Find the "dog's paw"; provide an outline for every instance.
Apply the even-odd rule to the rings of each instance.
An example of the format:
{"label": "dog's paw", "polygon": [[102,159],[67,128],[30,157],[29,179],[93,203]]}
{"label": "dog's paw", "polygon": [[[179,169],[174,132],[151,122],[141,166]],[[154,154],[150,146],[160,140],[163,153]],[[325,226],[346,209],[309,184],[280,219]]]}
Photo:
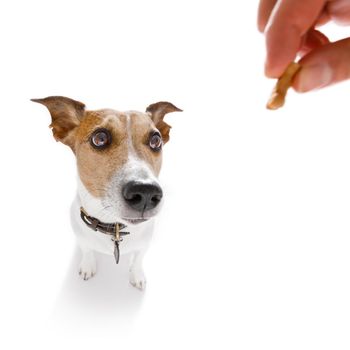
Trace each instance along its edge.
{"label": "dog's paw", "polygon": [[86,269],[80,268],[79,270],[79,274],[83,280],[87,281],[88,280],[93,277],[96,273],[96,271],[91,269]]}
{"label": "dog's paw", "polygon": [[138,289],[142,291],[145,289],[146,285],[146,280],[143,272],[142,269],[131,269],[130,272],[129,277],[129,281],[131,285]]}
{"label": "dog's paw", "polygon": [[93,255],[85,255],[83,257],[79,267],[79,274],[83,280],[87,280],[93,277],[96,273],[96,261]]}

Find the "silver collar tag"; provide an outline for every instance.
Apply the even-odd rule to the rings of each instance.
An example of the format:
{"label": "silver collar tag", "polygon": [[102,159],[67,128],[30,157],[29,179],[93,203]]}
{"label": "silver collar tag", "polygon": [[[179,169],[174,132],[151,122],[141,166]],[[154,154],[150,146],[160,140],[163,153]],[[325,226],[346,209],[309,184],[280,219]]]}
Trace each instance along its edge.
{"label": "silver collar tag", "polygon": [[119,242],[123,241],[122,240],[122,238],[120,236],[120,225],[117,223],[116,222],[115,229],[115,235],[112,239],[114,242],[114,255],[116,263],[117,264],[118,264],[120,259],[120,255]]}

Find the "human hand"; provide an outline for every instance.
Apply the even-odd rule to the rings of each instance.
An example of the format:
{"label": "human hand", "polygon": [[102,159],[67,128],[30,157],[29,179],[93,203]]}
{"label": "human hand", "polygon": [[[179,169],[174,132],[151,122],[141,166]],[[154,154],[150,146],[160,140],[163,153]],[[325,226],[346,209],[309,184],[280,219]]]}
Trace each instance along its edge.
{"label": "human hand", "polygon": [[315,28],[324,24],[331,20],[342,25],[350,25],[350,0],[260,0],[258,15],[258,27],[260,31],[265,33],[267,52],[265,66],[265,73],[268,77],[275,78],[280,77],[290,62],[295,61],[297,54],[302,57],[300,61],[302,68],[296,76],[293,82],[293,87],[300,92],[304,92],[323,87],[343,80],[350,79],[350,37],[330,44],[327,37]]}

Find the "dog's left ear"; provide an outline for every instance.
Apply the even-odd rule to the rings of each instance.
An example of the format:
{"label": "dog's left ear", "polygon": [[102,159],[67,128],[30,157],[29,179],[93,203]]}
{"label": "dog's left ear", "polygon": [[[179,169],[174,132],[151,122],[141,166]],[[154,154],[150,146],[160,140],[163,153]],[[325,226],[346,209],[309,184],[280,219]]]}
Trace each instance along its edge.
{"label": "dog's left ear", "polygon": [[181,112],[183,111],[172,104],[168,102],[158,102],[147,107],[146,112],[150,114],[151,118],[155,125],[162,135],[163,141],[164,143],[168,142],[169,138],[169,133],[171,128],[172,127],[165,122],[163,121],[164,117],[167,113],[176,112]]}
{"label": "dog's left ear", "polygon": [[53,135],[56,140],[61,142],[71,147],[74,152],[74,142],[72,132],[79,124],[84,115],[85,111],[85,105],[82,103],[66,97],[60,96],[51,96],[46,98],[40,99],[33,99],[30,101],[36,102],[42,104],[47,107],[50,113],[52,118],[52,123],[49,125],[52,129]]}

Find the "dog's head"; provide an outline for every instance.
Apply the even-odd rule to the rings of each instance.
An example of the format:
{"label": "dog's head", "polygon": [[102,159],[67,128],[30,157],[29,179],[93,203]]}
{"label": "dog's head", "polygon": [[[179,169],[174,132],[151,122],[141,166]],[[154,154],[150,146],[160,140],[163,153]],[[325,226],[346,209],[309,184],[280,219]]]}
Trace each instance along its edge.
{"label": "dog's head", "polygon": [[79,193],[82,204],[89,213],[103,221],[120,221],[129,224],[136,224],[144,221],[156,215],[159,210],[162,199],[162,190],[157,179],[161,167],[162,155],[162,147],[169,139],[170,126],[162,120],[168,112],[182,111],[169,102],[159,102],[151,105],[147,108],[145,113],[134,111],[121,112],[109,109],[90,111],[86,110],[83,103],[65,97],[56,96],[31,100],[45,105],[48,109],[52,118],[51,128],[55,139],[69,146],[76,156],[79,176]]}

